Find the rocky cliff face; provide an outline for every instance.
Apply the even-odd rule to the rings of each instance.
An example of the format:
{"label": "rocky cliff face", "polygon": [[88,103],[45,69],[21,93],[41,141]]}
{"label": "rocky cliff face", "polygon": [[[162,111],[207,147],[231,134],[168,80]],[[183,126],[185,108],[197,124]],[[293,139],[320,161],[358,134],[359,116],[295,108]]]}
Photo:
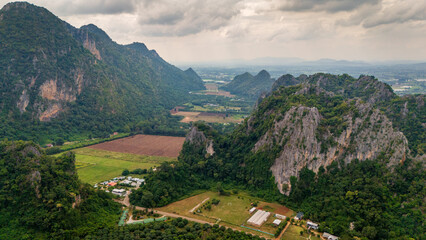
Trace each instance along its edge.
{"label": "rocky cliff face", "polygon": [[[322,167],[326,167],[335,162],[346,164],[356,159],[363,161],[367,159],[375,159],[380,156],[386,159],[389,167],[394,166],[404,161],[410,154],[407,139],[403,133],[395,129],[391,120],[382,112],[373,106],[377,99],[389,97],[386,89],[382,89],[380,94],[370,95],[367,102],[359,98],[347,99],[334,111],[341,111],[341,114],[332,117],[323,115],[329,113],[323,110],[323,114],[314,106],[292,103],[290,108],[286,111],[281,111],[269,109],[261,117],[267,119],[267,116],[273,116],[273,124],[258,140],[253,147],[252,152],[268,151],[278,145],[280,150],[270,169],[274,177],[279,190],[283,193],[288,194],[290,190],[283,192],[283,185],[290,186],[290,176],[298,176],[300,170],[305,167],[316,172]],[[310,95],[322,96],[323,101],[334,98],[336,94],[327,91],[317,85],[305,84],[293,94],[303,97]],[[256,132],[256,113],[247,122],[247,135]],[[348,110],[338,110],[344,108]]]}
{"label": "rocky cliff face", "polygon": [[185,141],[197,147],[202,147],[206,151],[208,156],[210,156],[214,155],[215,151],[213,147],[213,140],[206,137],[203,131],[201,131],[195,126],[193,126],[190,131],[187,135]]}
{"label": "rocky cliff face", "polygon": [[[361,161],[368,159],[375,159],[381,154],[385,154],[389,159],[388,166],[395,165],[405,160],[407,154],[409,154],[408,142],[403,133],[395,130],[388,118],[377,109],[372,109],[370,104],[359,101],[351,100],[356,101],[355,105],[359,112],[359,116],[355,116],[352,112],[342,117],[347,128],[338,135],[332,135],[329,128],[334,128],[330,125],[323,134],[325,136],[318,136],[319,132],[320,122],[323,117],[316,107],[294,106],[282,115],[278,115],[272,128],[265,134],[260,139],[255,145],[253,151],[259,151],[266,148],[267,149],[276,143],[282,147],[281,152],[274,162],[270,169],[274,175],[278,188],[283,194],[282,187],[285,184],[290,184],[290,176],[297,176],[300,170],[305,167],[317,172],[321,166],[326,167],[333,162],[342,160],[345,164],[357,159]],[[328,146],[325,146],[327,141],[332,143]]]}

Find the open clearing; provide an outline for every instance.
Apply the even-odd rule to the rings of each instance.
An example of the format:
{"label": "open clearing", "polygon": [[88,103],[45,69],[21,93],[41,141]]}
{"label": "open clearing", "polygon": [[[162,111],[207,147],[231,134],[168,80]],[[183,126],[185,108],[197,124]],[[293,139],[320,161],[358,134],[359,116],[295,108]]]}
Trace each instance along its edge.
{"label": "open clearing", "polygon": [[127,153],[150,156],[174,157],[178,156],[182,148],[185,138],[183,137],[159,136],[155,135],[137,135],[98,144],[90,146],[88,148],[94,149],[110,151],[116,152]]}
{"label": "open clearing", "polygon": [[294,225],[290,225],[283,235],[281,239],[290,240],[304,240],[308,239],[313,240],[320,240],[320,238],[313,235],[312,234],[309,238],[309,234],[305,233],[302,234],[304,235],[300,235],[300,232],[304,230],[306,230],[305,229],[299,226]]}
{"label": "open clearing", "polygon": [[76,156],[76,165],[79,178],[82,182],[93,184],[113,178],[121,175],[122,171],[125,169],[133,170],[138,168],[145,169],[149,169],[158,166],[163,162],[168,161],[175,161],[175,158],[154,156],[145,156],[132,154],[113,152],[88,148],[82,148],[73,150]]}
{"label": "open clearing", "polygon": [[203,121],[211,123],[241,123],[243,120],[242,116],[238,115],[233,115],[229,114],[227,118],[225,113],[217,113],[195,112],[188,112],[180,111],[172,115],[184,116],[184,119],[181,120],[181,122],[188,123],[198,121]]}
{"label": "open clearing", "polygon": [[[261,201],[244,193],[233,194],[229,196],[222,196],[215,192],[209,191],[168,205],[157,210],[174,213],[181,215],[208,221],[214,223],[219,221],[221,225],[226,225],[246,231],[251,232],[244,228],[239,227],[243,224],[252,228],[271,233],[275,233],[276,228],[270,223],[276,218],[270,217],[269,219],[263,226],[259,228],[247,225],[246,222],[250,216],[249,211],[252,202],[259,201],[258,206],[259,209],[263,209],[274,213],[278,213],[290,217],[293,215],[293,211],[277,203],[269,203]],[[194,214],[190,212],[194,207],[201,203],[207,198],[213,199],[215,198],[221,201],[217,206],[213,205],[212,206],[211,210],[201,209],[201,213]]]}

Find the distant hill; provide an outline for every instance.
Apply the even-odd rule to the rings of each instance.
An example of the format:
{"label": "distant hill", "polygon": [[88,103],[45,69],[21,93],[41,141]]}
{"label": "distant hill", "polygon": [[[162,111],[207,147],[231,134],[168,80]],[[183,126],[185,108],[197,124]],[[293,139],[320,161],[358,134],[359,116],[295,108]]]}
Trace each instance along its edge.
{"label": "distant hill", "polygon": [[189,68],[183,72],[190,78],[193,79],[194,82],[202,82],[202,80],[200,76],[191,68]]}
{"label": "distant hill", "polygon": [[205,89],[201,80],[167,63],[153,50],[149,50],[142,42],[125,45],[116,44],[103,30],[91,24],[77,29],[61,20],[44,8],[23,2],[8,3],[0,11],[0,75],[2,80],[0,87],[0,120],[4,123],[0,128],[0,138],[6,137],[10,139],[27,139],[42,142],[49,140],[46,136],[60,136],[66,138],[83,134],[103,135],[121,129],[129,123],[157,117],[165,118],[166,110],[187,99],[189,91]]}
{"label": "distant hill", "polygon": [[275,81],[266,70],[261,70],[258,74],[254,76],[247,72],[243,74],[237,76],[229,83],[220,88],[222,89],[231,92],[231,93],[247,97],[254,99],[258,98],[262,92],[268,92]]}

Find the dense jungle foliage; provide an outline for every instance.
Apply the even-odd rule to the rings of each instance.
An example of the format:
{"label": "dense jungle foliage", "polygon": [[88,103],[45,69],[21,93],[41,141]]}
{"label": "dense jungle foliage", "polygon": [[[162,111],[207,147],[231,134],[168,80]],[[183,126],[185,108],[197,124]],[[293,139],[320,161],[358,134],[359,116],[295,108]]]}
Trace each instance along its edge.
{"label": "dense jungle foliage", "polygon": [[57,158],[46,156],[38,146],[32,143],[20,141],[16,142],[0,142],[0,239],[69,239],[73,236],[82,237],[102,227],[110,227],[117,224],[120,213],[120,205],[112,201],[110,195],[102,191],[96,191],[89,185],[80,183],[76,172],[74,155],[70,153]]}
{"label": "dense jungle foliage", "polygon": [[156,239],[161,240],[184,239],[220,240],[224,239],[241,240],[256,240],[265,239],[253,235],[238,231],[234,231],[230,228],[220,227],[217,225],[202,224],[189,222],[185,219],[178,218],[165,222],[155,222],[145,225],[139,224],[127,225],[124,227],[117,227],[100,229],[95,233],[88,235],[83,239],[90,240],[117,239]]}
{"label": "dense jungle foliage", "polygon": [[[330,165],[326,169],[322,168],[317,174],[305,168],[300,172],[299,179],[292,178],[292,191],[286,202],[289,206],[304,212],[306,218],[320,223],[320,230],[338,235],[344,239],[350,239],[354,236],[370,239],[406,239],[410,238],[425,239],[424,213],[425,209],[424,200],[426,193],[426,175],[422,164],[408,160],[394,170],[389,169],[383,161],[386,159],[379,159],[360,162],[354,161],[349,164],[338,167],[337,163]],[[353,229],[349,228],[352,222]]]}

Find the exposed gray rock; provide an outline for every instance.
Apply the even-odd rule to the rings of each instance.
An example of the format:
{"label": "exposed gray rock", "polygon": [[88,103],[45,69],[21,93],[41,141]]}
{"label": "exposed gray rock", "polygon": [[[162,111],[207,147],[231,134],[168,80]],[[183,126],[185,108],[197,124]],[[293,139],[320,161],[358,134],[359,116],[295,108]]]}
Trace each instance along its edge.
{"label": "exposed gray rock", "polygon": [[[346,128],[337,136],[330,134],[331,126],[328,127],[322,136],[318,136],[318,130],[322,117],[316,107],[297,106],[293,106],[282,116],[277,116],[273,128],[264,134],[255,145],[253,151],[261,151],[269,149],[275,143],[283,147],[281,152],[270,169],[275,178],[279,190],[287,195],[289,191],[283,192],[281,187],[285,184],[290,185],[290,176],[298,176],[299,171],[305,166],[317,173],[321,166],[329,166],[333,161],[342,160],[346,163],[348,163],[355,159],[362,161],[369,159],[374,159],[382,153],[386,153],[389,160],[388,166],[393,166],[405,160],[406,156],[410,151],[408,147],[408,141],[402,133],[394,129],[390,120],[378,110],[373,110],[370,104],[357,100],[348,100],[355,101],[355,105],[360,112],[359,117],[354,117],[352,112],[343,117]],[[335,143],[324,148],[326,139],[331,140]]]}
{"label": "exposed gray rock", "polygon": [[190,131],[187,135],[185,141],[198,147],[204,147],[205,151],[206,151],[208,156],[210,156],[214,155],[215,151],[213,145],[213,140],[211,139],[207,139],[204,133],[196,128],[198,127],[193,126]]}

